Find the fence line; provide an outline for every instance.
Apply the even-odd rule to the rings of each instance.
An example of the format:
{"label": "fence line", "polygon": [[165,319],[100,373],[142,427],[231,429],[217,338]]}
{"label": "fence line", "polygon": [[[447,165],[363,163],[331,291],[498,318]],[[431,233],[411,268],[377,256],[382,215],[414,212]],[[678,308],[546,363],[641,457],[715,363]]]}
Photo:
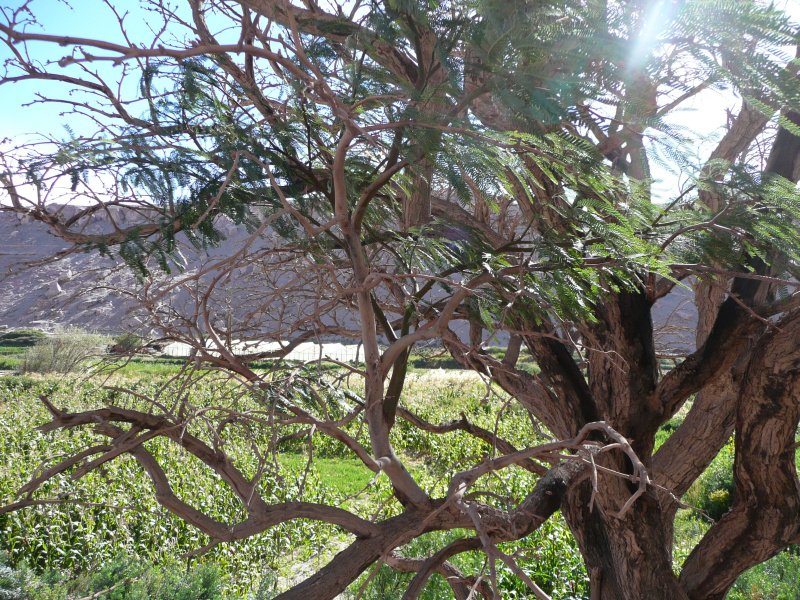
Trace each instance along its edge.
{"label": "fence line", "polygon": [[[293,349],[285,358],[286,360],[308,362],[328,358],[342,362],[364,362],[364,352],[361,345],[347,345],[339,343],[328,343],[318,344],[311,342],[304,342]],[[279,350],[282,345],[278,342],[274,342],[254,344],[250,344],[236,340],[230,348],[234,354],[244,357]],[[192,346],[179,342],[173,342],[164,347],[162,353],[167,356],[174,357],[190,357]],[[209,345],[208,352],[215,355],[218,351]]]}

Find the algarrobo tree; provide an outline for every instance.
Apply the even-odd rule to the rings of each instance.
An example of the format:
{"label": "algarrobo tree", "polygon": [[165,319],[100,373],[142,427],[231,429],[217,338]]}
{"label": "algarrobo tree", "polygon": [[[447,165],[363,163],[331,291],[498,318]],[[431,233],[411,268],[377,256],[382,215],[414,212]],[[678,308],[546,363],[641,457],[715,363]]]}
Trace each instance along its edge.
{"label": "algarrobo tree", "polygon": [[[183,398],[154,398],[152,413],[113,407],[67,415],[44,399],[54,418],[45,430],[92,425],[110,440],[46,469],[23,488],[16,509],[35,504],[41,484],[74,467],[77,477],[126,452],[136,457],[152,481],[161,504],[220,543],[249,537],[290,519],[307,518],[340,525],[355,539],[323,569],[279,597],[332,599],[377,561],[416,574],[404,597],[415,598],[434,571],[447,575],[456,598],[496,593],[493,581],[459,573],[447,559],[472,550],[505,563],[541,598],[547,597],[496,544],[526,537],[560,508],[582,551],[595,598],[723,598],[740,573],[800,541],[800,488],[794,462],[800,403],[800,297],[789,282],[797,275],[800,94],[785,47],[797,44],[797,29],[774,8],[749,2],[379,2],[324,6],[275,0],[188,1],[175,9],[152,3],[153,39],[144,45],[69,37],[70,32],[37,32],[31,5],[5,10],[0,32],[13,56],[0,83],[57,81],[85,96],[42,97],[95,119],[97,135],[74,137],[46,152],[31,144],[5,155],[3,210],[29,215],[77,247],[120,256],[144,279],[139,298],[154,327],[194,346],[196,363],[228,372],[264,400],[264,412],[191,407]],[[427,423],[400,405],[410,348],[439,339],[459,362],[497,383],[557,440],[522,450],[465,420],[439,425]],[[298,501],[270,506],[258,486],[271,448],[315,432],[333,437],[390,480],[400,506],[392,517],[373,523],[343,509]],[[260,356],[279,358],[303,341],[326,335],[350,335],[364,344],[365,370],[363,399],[325,391],[313,377],[256,372],[249,367],[246,344],[289,339],[288,345]],[[446,495],[430,497],[391,448],[390,433],[397,417],[432,433],[460,429],[491,444],[491,455],[450,476]],[[681,498],[735,431],[735,493],[731,509],[709,530],[675,576],[671,561],[672,523]],[[241,502],[247,518],[236,524],[220,523],[177,496],[145,442],[159,436],[174,441],[218,474]],[[666,118],[706,88],[734,89],[745,101],[711,154],[696,163],[687,149],[693,139]],[[651,315],[654,304],[682,283],[693,287],[699,315],[694,350],[666,375],[660,371]],[[221,215],[248,226],[253,234],[234,255],[212,258],[199,272],[177,273],[179,233],[201,248],[218,241]],[[514,464],[539,476],[526,498],[512,505],[473,493],[491,474]],[[248,424],[274,431],[253,474],[236,467],[220,442]],[[456,528],[475,531],[424,559],[405,559],[394,551],[423,533]],[[688,181],[665,202],[653,198],[651,164],[667,157]],[[84,226],[95,214],[130,212],[137,220],[102,234],[87,234]],[[481,348],[483,329],[512,335],[504,359],[496,360]],[[656,431],[694,396],[683,425],[654,453]],[[41,64],[33,58],[34,41],[66,47],[59,64]],[[357,418],[368,424],[370,448],[363,447],[343,429]],[[524,343],[541,369],[536,376],[516,367]],[[470,342],[465,344],[450,327],[459,318],[470,322]],[[117,64],[121,85],[106,80],[105,61]],[[85,199],[77,210],[61,208],[72,196]],[[48,191],[61,189],[62,204],[51,203]],[[193,367],[185,372],[184,389],[198,376]],[[211,414],[219,416],[219,428],[205,429]],[[180,288],[182,305],[164,301]]]}

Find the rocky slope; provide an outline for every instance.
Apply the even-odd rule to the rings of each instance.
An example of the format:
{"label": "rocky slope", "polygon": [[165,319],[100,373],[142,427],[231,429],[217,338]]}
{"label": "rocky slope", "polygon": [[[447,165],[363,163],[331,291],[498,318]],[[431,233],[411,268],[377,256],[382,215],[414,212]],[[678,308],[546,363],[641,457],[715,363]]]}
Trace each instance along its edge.
{"label": "rocky slope", "polygon": [[[129,312],[134,304],[117,290],[132,290],[137,284],[135,277],[123,266],[96,253],[74,253],[58,256],[69,246],[50,232],[46,226],[28,217],[0,212],[0,327],[11,328],[27,327],[45,330],[68,327],[77,327],[99,331],[118,332],[136,326],[136,318]],[[244,232],[228,222],[221,225],[222,232],[230,238],[213,252],[219,254],[231,251]],[[85,233],[108,232],[111,228],[107,218],[96,217],[86,226]],[[112,209],[112,218],[121,226],[126,225],[126,214]],[[187,253],[186,257],[189,269],[201,260],[197,254]]]}
{"label": "rocky slope", "polygon": [[[48,231],[47,227],[26,217],[0,211],[0,328],[33,328],[47,330],[72,326],[113,333],[137,327],[137,318],[131,311],[134,304],[118,291],[136,287],[136,280],[126,269],[95,253],[72,253],[51,261],[45,260],[56,256],[68,246]],[[655,315],[656,326],[661,329],[660,345],[665,349],[688,349],[692,347],[692,329],[696,316],[690,293],[678,290],[657,304]],[[212,254],[219,256],[229,254],[246,235],[245,231],[229,222],[222,222],[220,228],[227,238]],[[97,217],[87,225],[87,233],[98,233],[111,229],[107,218]],[[184,251],[187,270],[196,268],[204,258],[196,252]],[[115,211],[110,215],[121,225],[125,225],[125,214]],[[22,263],[30,263],[26,269],[19,270]],[[505,339],[493,342],[503,344]]]}

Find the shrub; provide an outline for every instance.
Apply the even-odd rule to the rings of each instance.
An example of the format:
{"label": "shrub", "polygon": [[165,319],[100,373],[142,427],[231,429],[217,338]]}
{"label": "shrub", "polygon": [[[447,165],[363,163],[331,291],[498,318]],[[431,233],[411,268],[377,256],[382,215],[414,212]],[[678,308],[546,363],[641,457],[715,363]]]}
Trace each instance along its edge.
{"label": "shrub", "polygon": [[278,582],[277,577],[274,572],[267,570],[262,575],[262,576],[254,594],[248,594],[248,600],[270,600],[277,595],[277,588]]}
{"label": "shrub", "polygon": [[108,338],[102,335],[87,333],[77,330],[69,330],[64,332],[48,337],[30,349],[24,357],[21,369],[22,373],[67,373],[73,371],[83,362],[89,358],[103,353],[105,348],[108,344]]}
{"label": "shrub", "polygon": [[178,564],[144,568],[139,561],[129,557],[122,557],[102,567],[99,572],[90,579],[90,589],[86,591],[96,594],[104,590],[114,589],[102,595],[110,600],[149,600],[155,598],[162,600],[221,600],[222,596],[219,574],[213,567],[201,565],[188,572]]}
{"label": "shrub", "polygon": [[731,439],[722,449],[703,473],[694,483],[683,498],[687,504],[705,511],[711,519],[718,520],[729,508],[732,503],[735,489],[733,474],[734,452],[733,440]]}
{"label": "shrub", "polygon": [[700,491],[698,503],[698,507],[706,511],[711,518],[718,520],[729,508],[732,502],[735,488],[733,477],[733,471],[734,451],[733,444],[729,442],[720,452],[700,478]]}
{"label": "shrub", "polygon": [[133,557],[122,555],[102,565],[92,574],[73,576],[56,571],[49,571],[40,577],[34,576],[32,571],[24,565],[12,569],[4,555],[0,555],[0,600],[61,600],[65,598],[94,597],[110,600],[223,600],[221,580],[217,569],[206,565],[200,565],[187,572],[186,568],[176,562],[158,566],[150,566]]}
{"label": "shrub", "polygon": [[32,347],[47,340],[48,336],[44,332],[33,330],[18,330],[8,332],[0,335],[0,346],[15,347]]}
{"label": "shrub", "polygon": [[0,600],[27,600],[28,595],[27,592],[33,580],[32,572],[25,567],[15,569],[9,564],[8,555],[4,552],[0,552]]}
{"label": "shrub", "polygon": [[126,353],[134,351],[142,347],[142,340],[138,335],[127,333],[116,337],[114,340],[113,351],[117,353]]}

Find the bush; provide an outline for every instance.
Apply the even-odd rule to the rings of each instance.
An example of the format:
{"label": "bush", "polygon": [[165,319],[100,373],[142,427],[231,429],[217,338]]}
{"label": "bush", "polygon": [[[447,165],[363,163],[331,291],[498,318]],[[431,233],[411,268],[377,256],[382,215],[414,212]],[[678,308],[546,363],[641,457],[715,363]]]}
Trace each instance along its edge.
{"label": "bush", "polygon": [[114,339],[113,352],[118,353],[126,353],[134,351],[142,347],[142,340],[138,335],[127,333],[118,336]]}
{"label": "bush", "polygon": [[57,571],[49,571],[40,577],[35,577],[30,569],[24,566],[13,568],[9,566],[4,555],[0,555],[0,600],[61,600],[65,598],[96,597],[111,600],[223,600],[221,580],[217,569],[206,565],[200,565],[188,572],[185,567],[177,563],[158,566],[149,566],[130,556],[121,556],[101,566],[91,575],[70,576]]}
{"label": "bush", "polygon": [[800,600],[800,587],[798,583],[800,579],[800,557],[796,556],[797,546],[793,546],[768,561],[757,565],[742,575],[735,583],[728,596],[728,600]]}
{"label": "bush", "polygon": [[687,492],[683,499],[689,505],[702,510],[706,512],[708,516],[715,520],[719,520],[732,505],[735,488],[733,474],[734,452],[733,438],[721,450],[708,467]]}
{"label": "bush", "polygon": [[700,492],[697,506],[706,512],[713,520],[719,520],[725,512],[729,509],[732,502],[735,488],[733,477],[734,445],[730,441],[720,452],[700,478]]}
{"label": "bush", "polygon": [[83,362],[89,358],[103,353],[105,348],[108,344],[108,338],[102,335],[86,333],[78,330],[68,330],[68,331],[48,337],[30,349],[24,356],[21,369],[22,373],[67,373],[73,371]]}
{"label": "bush", "polygon": [[15,569],[9,564],[8,555],[4,552],[0,552],[0,600],[27,600],[29,588],[34,580],[31,571],[25,567]]}
{"label": "bush", "polygon": [[15,347],[32,347],[47,340],[48,336],[44,332],[33,330],[18,330],[5,333],[0,336],[0,346]]}

